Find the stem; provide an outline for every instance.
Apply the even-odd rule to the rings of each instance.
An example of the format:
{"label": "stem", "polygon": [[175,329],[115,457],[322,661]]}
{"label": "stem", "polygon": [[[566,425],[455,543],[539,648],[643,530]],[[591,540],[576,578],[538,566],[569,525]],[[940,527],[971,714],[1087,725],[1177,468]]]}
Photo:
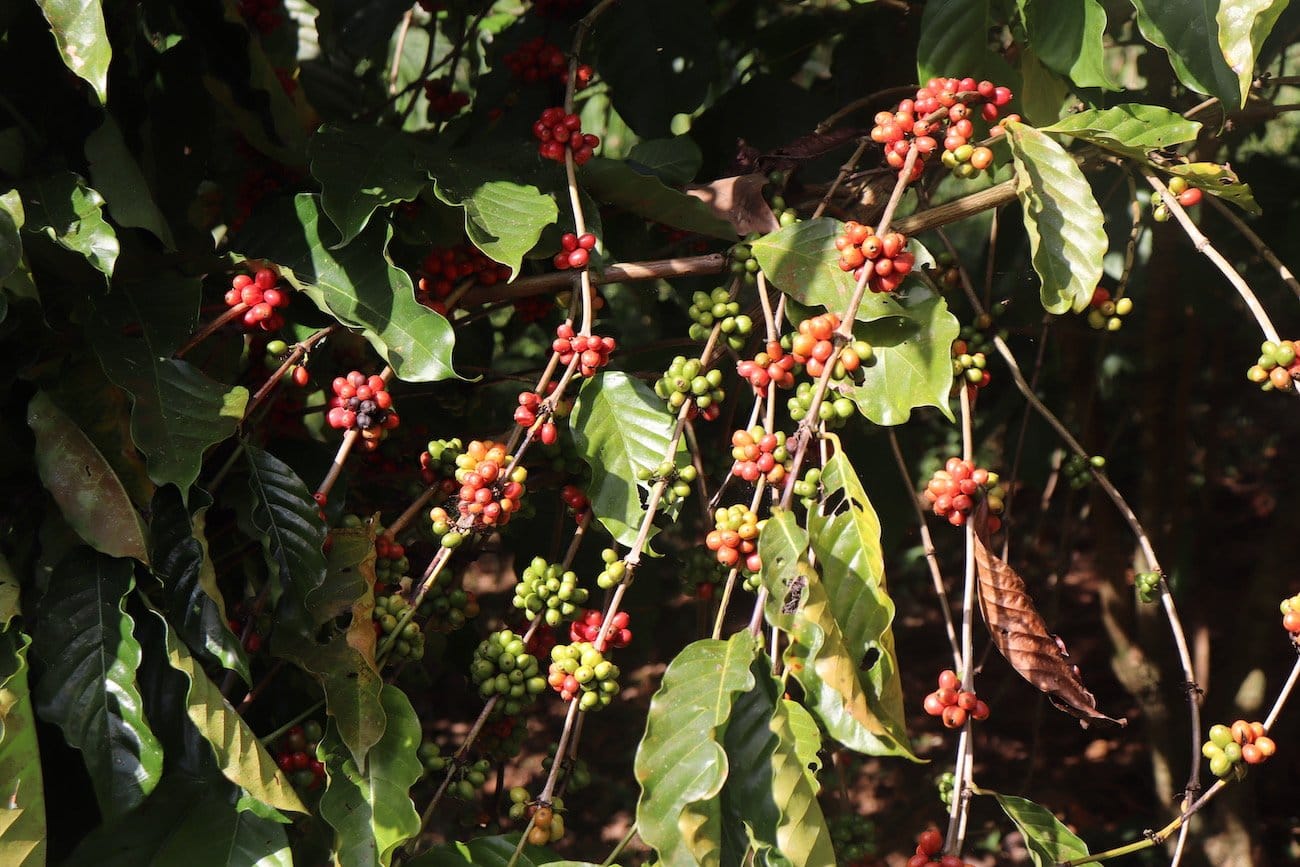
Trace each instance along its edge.
{"label": "stem", "polygon": [[842,166],[810,218],[816,220],[822,216],[839,187],[848,176],[855,168],[871,142],[870,138],[864,136],[855,150]]}
{"label": "stem", "polygon": [[1216,197],[1211,196],[1204,199],[1245,238],[1253,245],[1259,255],[1272,267],[1278,271],[1280,277],[1300,299],[1300,281],[1263,240],[1249,225]]}
{"label": "stem", "polygon": [[303,722],[325,706],[326,702],[322,699],[297,715],[289,721],[269,734],[259,739],[263,745],[271,744],[295,726]]}
{"label": "stem", "polygon": [[[584,268],[583,273],[587,273],[592,285],[662,279],[684,276],[719,274],[727,269],[727,257],[720,252],[703,255],[637,262],[615,263],[596,273]],[[516,299],[551,293],[572,286],[581,276],[571,271],[556,271],[551,273],[521,277],[508,284],[499,284],[489,287],[477,286],[467,291],[462,300],[462,307],[469,308],[496,301]]]}
{"label": "stem", "polygon": [[259,406],[280,383],[289,369],[308,353],[314,345],[334,332],[339,326],[331,325],[314,333],[304,340],[294,345],[293,349],[277,369],[258,390],[249,402],[239,424],[243,426]]}
{"label": "stem", "polygon": [[428,592],[436,581],[439,574],[451,558],[452,549],[441,546],[427,568],[419,588],[410,605],[383,643],[376,651],[376,666],[380,666],[406,625],[413,619]]}
{"label": "stem", "polygon": [[180,348],[176,350],[173,357],[180,359],[205,339],[219,330],[226,325],[238,319],[249,309],[249,305],[242,302],[227,309],[224,313],[201,328],[184,343]]}
{"label": "stem", "polygon": [[895,230],[905,235],[912,236],[924,231],[959,221],[978,213],[1010,203],[1016,199],[1015,183],[1012,179],[965,197],[915,213],[898,221]]}
{"label": "stem", "polygon": [[602,861],[600,867],[611,867],[619,856],[630,843],[637,833],[637,824],[633,822],[624,837],[606,859]]}

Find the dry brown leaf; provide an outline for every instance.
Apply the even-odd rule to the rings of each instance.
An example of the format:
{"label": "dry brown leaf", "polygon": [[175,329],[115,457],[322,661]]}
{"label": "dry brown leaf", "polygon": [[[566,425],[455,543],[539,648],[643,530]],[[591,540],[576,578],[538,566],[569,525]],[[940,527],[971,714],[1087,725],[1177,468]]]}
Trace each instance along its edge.
{"label": "dry brown leaf", "polygon": [[974,545],[980,608],[995,645],[1016,671],[1045,694],[1057,708],[1076,717],[1086,729],[1090,720],[1102,720],[1126,726],[1126,719],[1114,719],[1096,711],[1096,699],[1085,687],[1076,667],[1070,663],[1063,644],[1049,632],[1026,589],[1026,585],[1014,569],[991,552],[985,542],[984,520],[978,520],[976,526]]}
{"label": "dry brown leaf", "polygon": [[740,237],[755,232],[767,234],[780,228],[780,224],[761,192],[768,181],[764,174],[753,173],[720,179],[707,184],[688,187],[686,193],[701,200],[719,217],[731,223]]}

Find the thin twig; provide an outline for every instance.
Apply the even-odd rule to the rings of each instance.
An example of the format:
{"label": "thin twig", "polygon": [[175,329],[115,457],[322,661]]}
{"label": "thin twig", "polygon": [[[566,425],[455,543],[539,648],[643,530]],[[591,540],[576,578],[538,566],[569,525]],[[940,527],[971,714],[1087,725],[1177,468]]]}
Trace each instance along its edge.
{"label": "thin twig", "polygon": [[1273,251],[1253,229],[1227,206],[1216,197],[1210,196],[1204,199],[1213,208],[1253,245],[1259,255],[1272,267],[1278,271],[1280,277],[1299,299],[1300,297],[1300,281],[1290,269]]}

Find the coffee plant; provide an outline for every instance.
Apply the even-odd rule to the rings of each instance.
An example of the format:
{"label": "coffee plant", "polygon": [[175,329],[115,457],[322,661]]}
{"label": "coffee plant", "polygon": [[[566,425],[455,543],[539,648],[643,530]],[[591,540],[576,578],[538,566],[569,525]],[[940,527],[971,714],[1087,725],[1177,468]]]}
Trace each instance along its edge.
{"label": "coffee plant", "polygon": [[0,865],[143,865],[906,865],[1296,863],[1297,723],[1284,712],[1300,673],[1294,442],[1298,440],[1300,285],[1290,269],[1300,217],[1300,11],[1283,0],[826,0],[814,3],[646,0],[8,0],[0,10],[0,487]]}

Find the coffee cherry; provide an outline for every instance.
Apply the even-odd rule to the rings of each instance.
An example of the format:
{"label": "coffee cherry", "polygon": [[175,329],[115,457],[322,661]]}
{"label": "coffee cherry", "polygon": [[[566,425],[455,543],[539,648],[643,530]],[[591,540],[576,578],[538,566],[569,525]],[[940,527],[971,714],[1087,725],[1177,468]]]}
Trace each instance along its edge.
{"label": "coffee cherry", "polygon": [[757,515],[742,503],[726,508],[718,509],[715,514],[715,529],[706,536],[706,547],[714,552],[718,562],[727,568],[737,568],[746,576],[745,587],[757,591],[762,563],[757,552],[757,539],[765,521],[759,521]]}
{"label": "coffee cherry", "polygon": [[953,342],[952,350],[953,362],[953,373],[958,383],[963,383],[976,389],[981,389],[987,386],[991,380],[991,375],[987,369],[987,356],[982,352],[971,352],[966,341],[959,339]]}
{"label": "coffee cherry", "polygon": [[410,603],[400,595],[376,597],[372,613],[380,646],[389,645],[388,660],[393,661],[408,660],[417,661],[423,658],[425,648],[423,635],[418,624],[412,619],[404,625],[394,638],[390,638],[397,630],[401,621],[410,609]]}
{"label": "coffee cherry", "polygon": [[772,485],[782,484],[793,458],[786,448],[786,435],[779,431],[768,434],[763,427],[757,426],[747,431],[739,430],[732,434],[732,453],[733,461],[732,474],[752,483],[762,478]]}
{"label": "coffee cherry", "polygon": [[1151,603],[1157,600],[1160,594],[1160,573],[1150,571],[1138,573],[1135,577],[1135,588],[1141,601],[1145,603]]}
{"label": "coffee cherry", "polygon": [[442,633],[450,633],[463,627],[481,612],[475,593],[464,589],[451,569],[444,569],[437,576],[421,604],[418,613],[424,618],[426,629]]}
{"label": "coffee cherry", "polygon": [[522,638],[508,629],[492,633],[476,647],[470,667],[471,677],[482,698],[499,697],[491,712],[495,716],[515,716],[531,705],[546,686],[546,680],[541,676],[538,660],[528,652]]}
{"label": "coffee cherry", "polygon": [[962,690],[960,678],[952,670],[945,670],[939,675],[938,682],[939,688],[926,696],[923,706],[928,715],[941,717],[945,726],[949,728],[961,728],[969,718],[982,721],[989,716],[989,707],[976,696],[975,692]]}
{"label": "coffee cherry", "polygon": [[400,420],[393,407],[392,400],[383,377],[367,376],[357,371],[352,371],[345,377],[336,377],[331,385],[335,395],[328,402],[327,421],[330,426],[337,429],[360,430],[363,448],[374,450],[391,429],[398,427]]}
{"label": "coffee cherry", "polygon": [[[1012,97],[1010,90],[984,82],[975,83],[973,79],[934,78],[917,90],[915,99],[903,99],[893,110],[876,113],[871,139],[883,146],[886,164],[901,170],[911,147],[918,153],[909,181],[916,181],[923,172],[927,158],[937,150],[939,140],[944,146],[943,163],[967,178],[988,168],[994,156],[988,148],[971,146],[968,142],[974,135],[973,112],[986,124],[997,120],[1001,108],[1009,103]],[[979,88],[987,85],[987,93]]]}
{"label": "coffee cherry", "polygon": [[796,362],[793,356],[786,353],[778,341],[770,341],[764,352],[760,352],[753,360],[741,360],[737,365],[737,372],[750,383],[756,395],[765,395],[769,382],[775,382],[779,388],[791,388],[794,383],[793,369]]}
{"label": "coffee cherry", "polygon": [[286,773],[294,786],[301,790],[311,791],[320,788],[325,781],[326,773],[323,763],[315,758],[322,732],[320,724],[313,719],[292,727],[269,749],[273,758],[281,770]]}
{"label": "coffee cherry", "polygon": [[563,51],[558,47],[547,42],[544,36],[537,36],[520,45],[517,49],[505,55],[503,59],[514,77],[526,83],[532,83],[549,79],[564,80],[567,75],[568,62]]}
{"label": "coffee cherry", "polygon": [[598,136],[582,133],[580,118],[575,114],[566,114],[561,106],[545,109],[532,127],[533,135],[539,142],[538,152],[543,158],[558,162],[564,162],[568,153],[576,165],[584,165],[594,154],[594,148],[600,144]]}
{"label": "coffee cherry", "polygon": [[1097,287],[1090,302],[1090,307],[1087,313],[1087,321],[1090,327],[1096,330],[1119,331],[1122,327],[1124,318],[1132,312],[1133,306],[1132,300],[1128,297],[1112,299],[1110,292],[1102,287]]}
{"label": "coffee cherry", "polygon": [[581,335],[576,335],[571,324],[565,323],[557,327],[557,336],[552,345],[552,350],[559,354],[561,364],[568,365],[576,357],[579,363],[578,372],[583,376],[593,376],[598,369],[606,365],[617,344],[613,338]]}
{"label": "coffee cherry", "polygon": [[1300,646],[1300,593],[1292,597],[1283,600],[1280,607],[1283,617],[1282,622],[1283,627],[1290,635],[1293,642]]}
{"label": "coffee cherry", "polygon": [[745,346],[748,336],[752,333],[753,323],[750,317],[741,313],[741,304],[732,299],[727,289],[719,287],[710,292],[694,292],[688,314],[692,320],[688,333],[692,340],[706,341],[713,327],[717,326],[722,337],[733,351],[741,351]]}
{"label": "coffee cherry", "polygon": [[979,498],[983,497],[987,501],[990,513],[988,524],[990,532],[996,532],[1002,524],[998,516],[1004,509],[1004,495],[998,484],[998,476],[982,468],[975,467],[973,463],[953,456],[947,462],[944,469],[936,471],[923,493],[935,514],[945,518],[956,527],[964,525]]}
{"label": "coffee cherry", "polygon": [[444,302],[464,281],[472,281],[473,285],[490,286],[510,280],[511,272],[509,267],[495,262],[466,240],[447,248],[431,248],[422,260],[417,281],[416,296],[418,302],[442,314],[448,313]]}
{"label": "coffee cherry", "polygon": [[239,0],[238,10],[242,19],[253,26],[262,34],[269,34],[279,29],[284,21],[281,4],[276,0]]}
{"label": "coffee cherry", "polygon": [[587,268],[590,256],[597,244],[597,240],[594,234],[586,233],[580,236],[571,233],[567,233],[561,237],[561,249],[553,258],[553,265],[560,270]]}
{"label": "coffee cherry", "polygon": [[1222,778],[1240,779],[1246,773],[1242,764],[1260,764],[1276,753],[1276,744],[1267,734],[1262,723],[1237,720],[1230,726],[1219,724],[1212,726],[1202,747],[1202,755],[1209,759],[1211,772]]}
{"label": "coffee cherry", "polygon": [[1260,384],[1261,390],[1268,391],[1274,390],[1285,391],[1291,389],[1293,381],[1300,380],[1300,360],[1297,356],[1300,349],[1300,343],[1290,340],[1284,340],[1277,343],[1266,341],[1261,345],[1261,353],[1256,364],[1247,371],[1247,378],[1251,381]]}
{"label": "coffee cherry", "polygon": [[455,479],[459,486],[456,502],[458,518],[453,519],[444,507],[436,507],[430,511],[434,534],[442,537],[442,545],[449,548],[458,546],[466,533],[483,531],[489,528],[505,525],[519,508],[524,494],[527,471],[523,466],[515,466],[507,478],[504,471],[509,461],[504,445],[490,441],[470,441],[463,453],[455,456]]}
{"label": "coffee cherry", "polygon": [[608,706],[618,691],[619,669],[589,642],[579,641],[570,644],[556,645],[551,651],[551,662],[547,682],[566,701],[578,699],[580,709],[586,711],[598,710]]}
{"label": "coffee cherry", "polygon": [[654,387],[657,394],[666,401],[669,409],[674,412],[680,411],[683,406],[689,404],[688,420],[701,415],[706,421],[718,418],[726,393],[722,388],[723,375],[721,371],[716,369],[705,371],[698,359],[688,359],[683,356],[676,356],[663,376],[658,380]]}
{"label": "coffee cherry", "polygon": [[577,574],[572,571],[561,572],[559,564],[548,564],[543,557],[534,557],[524,570],[514,590],[513,606],[532,615],[541,615],[546,624],[555,626],[577,615],[588,598],[588,591],[578,585]]}
{"label": "coffee cherry", "polygon": [[853,272],[855,278],[860,279],[867,273],[867,285],[873,292],[886,293],[895,291],[913,268],[915,261],[913,254],[907,251],[907,239],[899,233],[891,232],[882,237],[876,236],[873,228],[852,221],[844,224],[843,233],[836,239],[835,246],[841,252],[838,264],[841,270]]}
{"label": "coffee cherry", "polygon": [[287,284],[282,284],[276,272],[268,268],[261,268],[252,275],[240,274],[234,277],[224,299],[227,306],[233,308],[242,304],[246,307],[241,320],[247,330],[275,331],[284,325],[283,316],[275,311],[287,306],[289,302],[289,289]]}
{"label": "coffee cherry", "polygon": [[627,646],[633,635],[628,627],[629,619],[627,612],[619,611],[613,617],[611,627],[607,630],[603,628],[604,619],[603,612],[596,610],[586,610],[581,617],[570,624],[570,640],[575,642],[582,641],[589,642],[597,646],[602,646],[601,638],[605,638],[604,646],[619,648]]}
{"label": "coffee cherry", "polygon": [[453,117],[469,104],[470,99],[468,94],[453,90],[453,82],[447,78],[436,78],[425,82],[424,87],[425,95],[428,102],[428,116],[431,121],[445,120]]}
{"label": "coffee cherry", "polygon": [[1106,461],[1104,457],[1099,455],[1084,457],[1072,454],[1063,466],[1063,471],[1067,481],[1072,489],[1080,490],[1089,486],[1095,478],[1094,470],[1100,470],[1105,467]]}
{"label": "coffee cherry", "polygon": [[746,242],[733,245],[729,252],[731,273],[742,280],[748,286],[753,286],[757,284],[757,274],[760,269],[757,260],[754,256],[749,241],[757,239],[759,235],[755,233],[747,237]]}

